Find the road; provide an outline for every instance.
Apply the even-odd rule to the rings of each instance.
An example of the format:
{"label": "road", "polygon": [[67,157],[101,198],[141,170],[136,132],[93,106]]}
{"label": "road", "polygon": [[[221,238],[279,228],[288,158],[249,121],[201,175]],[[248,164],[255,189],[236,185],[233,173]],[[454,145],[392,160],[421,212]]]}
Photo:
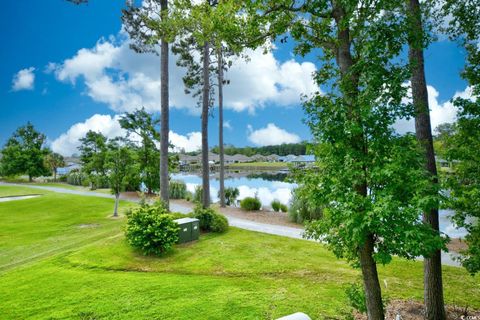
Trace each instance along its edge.
{"label": "road", "polygon": [[[255,221],[226,216],[230,226],[252,231],[287,237],[298,239],[303,239],[302,235],[304,231],[303,229],[284,226],[260,223]],[[95,192],[93,191],[87,191],[75,190],[57,187],[41,186],[30,185],[0,182],[0,185],[26,187],[60,193],[85,196],[89,196],[114,199],[113,195]],[[461,266],[454,258],[457,254],[442,252],[442,264],[452,266]],[[190,208],[178,204],[170,203],[170,210],[176,212],[186,214],[191,212]],[[124,200],[137,202],[140,200],[128,199],[123,199]],[[420,256],[417,260],[423,260]]]}

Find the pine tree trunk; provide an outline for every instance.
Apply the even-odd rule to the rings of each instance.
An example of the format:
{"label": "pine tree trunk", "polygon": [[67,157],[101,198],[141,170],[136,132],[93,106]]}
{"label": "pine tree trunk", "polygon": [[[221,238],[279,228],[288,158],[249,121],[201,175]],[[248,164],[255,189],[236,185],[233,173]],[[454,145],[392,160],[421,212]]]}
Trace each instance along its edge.
{"label": "pine tree trunk", "polygon": [[210,204],[209,170],[209,161],[208,156],[209,152],[208,145],[208,120],[209,114],[210,94],[209,71],[210,60],[209,57],[209,43],[205,42],[203,50],[203,86],[202,109],[202,123],[201,127],[202,135],[202,190],[203,188],[202,197],[202,205],[204,208],[208,208]]}
{"label": "pine tree trunk", "polygon": [[[411,82],[413,103],[415,107],[416,114],[415,121],[416,137],[425,152],[426,162],[426,168],[433,178],[431,183],[438,184],[437,171],[436,166],[429,110],[428,95],[427,86],[425,77],[423,49],[423,27],[421,14],[419,0],[409,0],[408,11],[412,13],[411,20],[411,35],[409,39],[409,58],[412,71]],[[425,319],[432,320],[441,320],[445,319],[441,258],[441,250],[436,250],[428,257],[424,257],[424,287]],[[423,217],[424,222],[428,223],[439,234],[439,217],[438,208],[434,208],[428,212],[424,212]]]}
{"label": "pine tree trunk", "polygon": [[[162,38],[161,45],[161,130],[160,153],[160,196],[167,209],[169,209],[169,183],[168,160],[169,134],[169,72],[168,68],[169,62],[169,44]],[[168,14],[168,0],[161,0],[162,19],[166,18]]]}
{"label": "pine tree trunk", "polygon": [[118,210],[119,198],[120,194],[118,193],[116,193],[115,196],[114,212],[113,215],[114,217],[118,217]]}
{"label": "pine tree trunk", "polygon": [[219,102],[218,100],[219,106],[219,146],[220,168],[220,182],[219,180],[220,186],[219,190],[220,196],[220,206],[225,208],[225,199],[224,176],[224,153],[223,130],[223,81],[224,77],[223,72],[223,59],[222,50],[221,46],[218,50],[218,96]]}
{"label": "pine tree trunk", "polygon": [[56,167],[53,171],[54,175],[54,182],[56,182],[57,178],[57,170]]}

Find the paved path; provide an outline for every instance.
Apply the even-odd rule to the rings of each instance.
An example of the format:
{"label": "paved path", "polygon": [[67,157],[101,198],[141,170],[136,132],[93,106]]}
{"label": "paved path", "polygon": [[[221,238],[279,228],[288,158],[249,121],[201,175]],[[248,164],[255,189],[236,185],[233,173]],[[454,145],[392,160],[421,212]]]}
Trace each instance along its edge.
{"label": "paved path", "polygon": [[[276,235],[298,239],[303,239],[302,235],[304,231],[303,229],[284,226],[260,223],[255,221],[226,216],[231,226],[252,231]],[[27,187],[50,191],[60,193],[72,194],[76,195],[89,196],[114,199],[113,195],[89,191],[75,190],[57,187],[41,186],[0,182],[0,185]],[[460,266],[460,264],[452,258],[457,254],[442,252],[442,264],[453,266]],[[171,202],[169,210],[185,214],[192,212],[191,208],[177,204]],[[138,202],[139,200],[130,199],[121,199],[127,201]],[[418,260],[422,260],[422,258],[418,258]]]}

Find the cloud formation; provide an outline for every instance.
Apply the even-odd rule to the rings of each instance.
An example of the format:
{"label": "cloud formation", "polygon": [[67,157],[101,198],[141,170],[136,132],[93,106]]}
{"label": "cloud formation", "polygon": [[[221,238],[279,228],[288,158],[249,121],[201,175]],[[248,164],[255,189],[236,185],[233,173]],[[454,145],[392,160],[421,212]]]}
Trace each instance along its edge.
{"label": "cloud formation", "polygon": [[[83,81],[86,87],[86,94],[95,101],[107,104],[111,109],[117,112],[131,111],[143,106],[149,111],[160,111],[160,64],[159,57],[154,54],[138,54],[129,48],[129,37],[121,32],[117,37],[111,37],[107,40],[102,38],[93,48],[82,48],[74,56],[59,63],[49,63],[44,70],[48,72],[53,72],[57,80],[75,85],[78,81]],[[226,74],[226,78],[230,80],[230,85],[225,86],[225,107],[233,110],[254,112],[256,108],[261,108],[270,103],[281,106],[288,106],[298,104],[302,95],[309,95],[319,90],[312,78],[312,74],[316,69],[314,64],[309,62],[298,63],[293,59],[282,63],[277,60],[272,52],[264,54],[262,49],[244,52],[249,56],[249,62],[237,57],[232,67]],[[185,70],[176,66],[176,57],[171,54],[170,61],[170,105],[175,108],[184,108],[189,110],[193,113],[198,113],[197,102],[190,95],[185,95],[182,78],[185,74]]]}
{"label": "cloud formation", "polygon": [[[77,123],[73,125],[64,133],[60,135],[57,139],[53,140],[50,146],[52,150],[65,156],[69,156],[79,152],[78,148],[80,145],[80,139],[84,137],[88,131],[100,132],[108,138],[114,138],[120,136],[126,136],[126,131],[122,129],[118,121],[121,116],[117,115],[113,116],[96,114],[82,122]],[[201,132],[194,132],[188,133],[185,137],[170,130],[170,141],[174,146],[175,151],[185,150],[187,152],[198,150],[201,146]],[[140,138],[134,135],[130,137],[133,141],[139,142]]]}
{"label": "cloud formation", "polygon": [[34,75],[35,68],[33,67],[29,67],[31,68],[26,68],[19,71],[13,76],[12,83],[12,91],[29,90],[33,90],[34,88],[35,74]]}
{"label": "cloud formation", "polygon": [[192,132],[187,134],[186,136],[178,134],[170,130],[169,137],[170,143],[174,145],[173,150],[177,152],[183,151],[188,152],[196,151],[201,149],[201,132]]}
{"label": "cloud formation", "polygon": [[248,136],[248,140],[258,146],[276,145],[284,143],[297,143],[301,141],[300,137],[298,135],[289,132],[276,126],[275,124],[269,123],[266,127],[261,129],[255,130],[250,126],[247,127],[249,132]]}
{"label": "cloud formation", "polygon": [[69,130],[61,135],[51,143],[51,149],[55,152],[59,153],[65,156],[69,156],[76,153],[78,154],[78,147],[81,145],[79,140],[85,136],[87,132],[91,130],[96,132],[100,132],[108,138],[113,138],[126,135],[126,131],[120,127],[120,125],[118,121],[120,116],[116,115],[114,116],[96,114],[82,122],[72,125]]}
{"label": "cloud formation", "polygon": [[[453,104],[450,100],[444,102],[440,102],[438,98],[440,93],[432,86],[428,84],[427,89],[428,93],[430,110],[430,115],[432,128],[433,132],[437,126],[443,123],[452,123],[456,121],[457,108]],[[414,119],[407,120],[403,119],[397,121],[394,126],[395,129],[398,133],[403,134],[409,132],[415,132],[415,128]],[[472,99],[472,87],[467,87],[464,91],[456,92],[453,98],[461,97],[467,99]]]}

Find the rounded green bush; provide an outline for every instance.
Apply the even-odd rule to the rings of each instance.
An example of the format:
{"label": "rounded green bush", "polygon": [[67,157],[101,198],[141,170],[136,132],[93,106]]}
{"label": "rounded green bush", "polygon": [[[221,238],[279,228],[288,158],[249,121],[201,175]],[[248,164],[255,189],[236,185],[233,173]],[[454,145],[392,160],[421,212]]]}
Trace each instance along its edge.
{"label": "rounded green bush", "polygon": [[125,230],[125,235],[127,240],[133,247],[138,249],[146,255],[154,254],[159,255],[170,250],[178,240],[178,233],[179,227],[173,220],[172,216],[161,206],[153,206],[146,205],[130,210],[127,214],[127,224]]}
{"label": "rounded green bush", "polygon": [[217,233],[225,232],[228,228],[228,221],[224,216],[217,213],[211,208],[203,208],[200,206],[196,206],[192,214],[193,217],[199,219],[200,230],[208,232],[219,232]]}
{"label": "rounded green bush", "polygon": [[247,197],[242,200],[241,199],[240,205],[243,210],[249,211],[253,211],[260,210],[260,209],[262,205],[259,199],[257,198],[249,197]]}
{"label": "rounded green bush", "polygon": [[276,199],[271,202],[271,207],[275,212],[279,212],[282,204],[281,205],[280,201]]}
{"label": "rounded green bush", "polygon": [[288,212],[288,206],[284,204],[280,204],[280,211],[284,213]]}

